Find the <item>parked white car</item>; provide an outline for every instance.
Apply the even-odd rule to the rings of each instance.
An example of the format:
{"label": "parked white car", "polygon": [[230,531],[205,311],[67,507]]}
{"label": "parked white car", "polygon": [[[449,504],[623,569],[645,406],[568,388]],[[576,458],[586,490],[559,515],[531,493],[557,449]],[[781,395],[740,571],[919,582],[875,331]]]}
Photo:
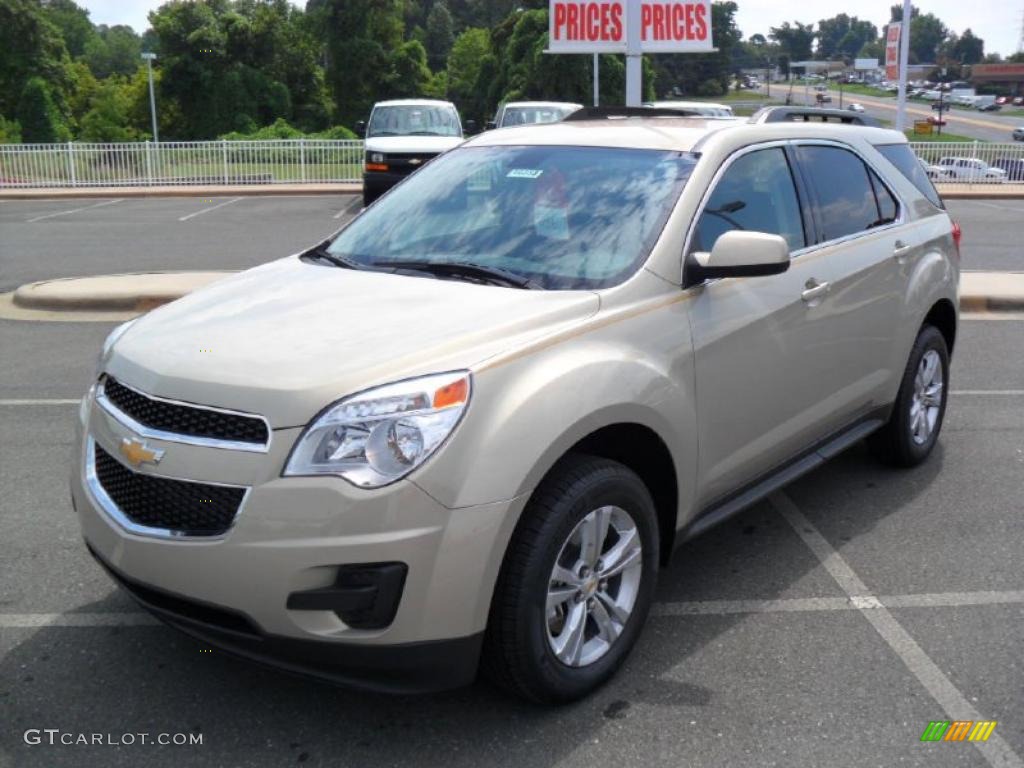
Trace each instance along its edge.
{"label": "parked white car", "polygon": [[554,123],[561,120],[571,113],[583,108],[583,104],[566,102],[538,101],[525,101],[521,102],[510,102],[500,105],[493,121],[488,121],[488,129],[507,127],[517,125]]}
{"label": "parked white car", "polygon": [[1018,141],[1024,141],[1024,125],[1018,127],[1013,130],[1012,135],[1013,140]]}
{"label": "parked white car", "polygon": [[864,113],[865,109],[862,104],[856,103],[852,103],[847,106],[847,110],[858,113]]}
{"label": "parked white car", "polygon": [[981,159],[975,158],[951,157],[942,157],[937,165],[945,169],[951,180],[977,182],[1000,183],[1006,180],[1006,171],[1002,169],[993,167]]}

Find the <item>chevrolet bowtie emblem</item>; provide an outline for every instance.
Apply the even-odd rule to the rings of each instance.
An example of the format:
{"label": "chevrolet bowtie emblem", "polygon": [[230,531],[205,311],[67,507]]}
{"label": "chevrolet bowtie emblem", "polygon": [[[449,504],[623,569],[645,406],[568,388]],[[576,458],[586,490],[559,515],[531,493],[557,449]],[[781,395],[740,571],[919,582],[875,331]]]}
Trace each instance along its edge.
{"label": "chevrolet bowtie emblem", "polygon": [[164,454],[164,450],[151,449],[146,446],[145,443],[134,438],[123,438],[119,447],[120,452],[133,467],[138,467],[144,463],[156,464],[161,460]]}

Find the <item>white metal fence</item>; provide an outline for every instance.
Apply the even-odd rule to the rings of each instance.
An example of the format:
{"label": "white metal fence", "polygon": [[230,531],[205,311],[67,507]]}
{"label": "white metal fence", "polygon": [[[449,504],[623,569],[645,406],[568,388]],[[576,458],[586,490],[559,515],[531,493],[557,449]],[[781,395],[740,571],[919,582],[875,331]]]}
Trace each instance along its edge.
{"label": "white metal fence", "polygon": [[[364,142],[357,140],[298,140],[177,142],[100,144],[75,143],[59,144],[0,144],[0,188],[27,187],[167,186],[240,184],[263,185],[361,181]],[[911,142],[914,151],[929,167],[929,174],[936,182],[963,184],[1000,183],[1024,184],[1024,142],[998,143],[974,142],[957,143],[935,142]],[[1002,174],[992,171],[993,167],[1006,171]]]}
{"label": "white metal fence", "polygon": [[930,175],[936,183],[973,184],[1024,184],[1024,142],[995,143],[975,142],[910,142],[915,153],[928,165]]}
{"label": "white metal fence", "polygon": [[0,188],[31,187],[153,186],[351,182],[360,182],[363,159],[363,142],[358,140],[299,140],[112,143],[20,144],[0,145]]}

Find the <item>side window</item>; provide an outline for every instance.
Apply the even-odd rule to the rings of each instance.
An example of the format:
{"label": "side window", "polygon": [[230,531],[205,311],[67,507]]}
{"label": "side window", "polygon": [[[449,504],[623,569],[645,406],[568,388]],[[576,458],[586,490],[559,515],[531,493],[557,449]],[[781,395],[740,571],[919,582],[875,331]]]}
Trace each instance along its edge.
{"label": "side window", "polygon": [[718,237],[731,230],[746,230],[780,235],[787,240],[791,251],[803,248],[806,242],[799,202],[785,152],[780,148],[770,148],[751,152],[740,157],[728,167],[712,192],[697,224],[690,251],[710,251]]}
{"label": "side window", "polygon": [[816,193],[817,205],[816,211],[819,225],[819,241],[824,242],[867,230],[879,224],[882,218],[868,170],[862,160],[852,152],[834,147],[809,145],[798,147],[797,152],[803,172]]}
{"label": "side window", "polygon": [[880,225],[894,222],[898,217],[898,211],[899,207],[897,202],[891,193],[874,172],[869,170],[869,174],[875,195],[879,214],[877,224]]}

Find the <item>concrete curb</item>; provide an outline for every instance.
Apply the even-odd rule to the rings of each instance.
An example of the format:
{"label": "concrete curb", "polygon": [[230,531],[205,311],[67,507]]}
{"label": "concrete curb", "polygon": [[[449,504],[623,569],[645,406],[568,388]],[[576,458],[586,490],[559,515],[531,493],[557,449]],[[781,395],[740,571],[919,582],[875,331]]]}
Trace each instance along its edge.
{"label": "concrete curb", "polygon": [[13,304],[22,309],[74,312],[144,312],[182,297],[188,293],[234,273],[230,271],[207,271],[203,272],[178,272],[138,273],[41,281],[24,285],[15,290],[12,297]]}
{"label": "concrete curb", "polygon": [[937,184],[936,188],[942,198],[946,200],[983,200],[987,199],[998,200],[1007,200],[1024,199],[1024,184],[1011,184],[998,186],[994,185],[963,185]]}
{"label": "concrete curb", "polygon": [[[12,295],[12,304],[19,309],[58,312],[143,312],[177,299],[195,290],[234,273],[230,271],[206,271],[202,272],[176,272],[134,273],[41,281],[20,286]],[[969,313],[994,312],[1024,312],[1024,272],[965,272],[961,274],[960,295],[960,310]]]}
{"label": "concrete curb", "polygon": [[13,200],[24,200],[94,198],[196,197],[235,196],[292,196],[333,194],[346,195],[361,194],[362,183],[343,183],[323,184],[309,183],[304,184],[230,185],[123,187],[58,188],[0,188],[0,199]]}

